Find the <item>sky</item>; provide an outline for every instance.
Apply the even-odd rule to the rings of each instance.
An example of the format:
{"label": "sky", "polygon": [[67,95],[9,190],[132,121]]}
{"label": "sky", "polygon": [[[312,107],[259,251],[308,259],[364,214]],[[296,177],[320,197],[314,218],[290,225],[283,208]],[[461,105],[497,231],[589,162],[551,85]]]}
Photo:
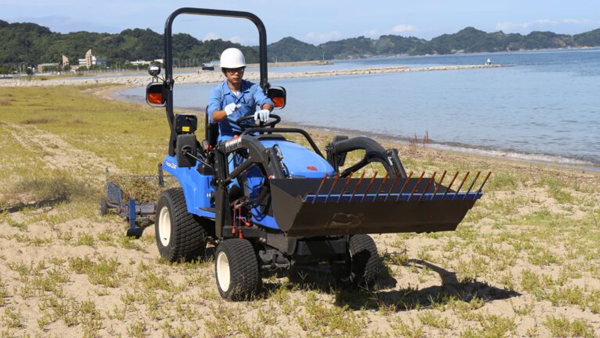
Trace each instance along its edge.
{"label": "sky", "polygon": [[[374,38],[387,34],[414,36],[428,40],[441,34],[454,33],[468,25],[487,32],[499,31],[525,34],[537,30],[568,34],[576,34],[600,28],[600,0],[495,0],[455,0],[413,1],[395,0],[346,1],[330,0],[247,0],[243,1],[181,0],[103,0],[99,1],[73,0],[50,1],[46,0],[0,0],[0,19],[9,22],[32,22],[49,27],[52,31],[64,33],[82,31],[117,33],[129,28],[148,28],[162,34],[167,16],[176,9],[182,7],[197,7],[249,11],[260,17],[267,28],[268,42],[272,43],[288,36],[316,45],[328,41],[363,36]],[[201,40],[221,38],[247,45],[257,45],[258,41],[256,30],[250,21],[190,16],[180,16],[175,22],[173,31],[188,33]]]}

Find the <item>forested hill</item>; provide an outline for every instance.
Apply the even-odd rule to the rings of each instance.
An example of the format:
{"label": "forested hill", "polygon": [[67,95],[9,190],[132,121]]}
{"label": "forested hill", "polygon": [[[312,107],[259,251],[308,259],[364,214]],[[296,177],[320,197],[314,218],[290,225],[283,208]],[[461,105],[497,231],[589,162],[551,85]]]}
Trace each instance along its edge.
{"label": "forested hill", "polygon": [[[376,39],[360,37],[328,42],[316,46],[290,37],[285,38],[268,46],[269,61],[295,61],[329,59],[359,58],[372,56],[441,54],[510,51],[539,49],[593,46],[600,46],[600,29],[576,35],[568,35],[549,32],[535,32],[525,35],[499,32],[487,33],[470,27],[453,34],[444,34],[429,41],[413,37],[405,37],[393,35],[384,35]],[[105,58],[111,64],[137,60],[151,60],[163,57],[163,42],[162,35],[148,29],[127,29],[118,34],[79,32],[64,34],[52,32],[48,28],[31,23],[10,23],[0,20],[0,64],[19,64],[23,62],[34,65],[49,62],[59,62],[62,55],[66,55],[74,64],[92,47],[94,55]],[[173,39],[175,63],[181,65],[196,65],[216,59],[225,48],[234,46],[243,50],[249,63],[258,62],[257,48],[244,46],[223,40],[200,41],[188,34],[176,34]]]}
{"label": "forested hill", "polygon": [[[121,63],[126,61],[162,59],[164,52],[162,35],[148,29],[127,29],[118,34],[79,32],[64,34],[51,32],[48,28],[31,23],[16,23],[10,24],[0,19],[0,64],[18,64],[22,62],[35,65],[41,63],[60,62],[63,54],[67,56],[71,62],[76,64],[78,59],[84,58],[86,50],[93,49],[93,54],[104,58],[110,63]],[[200,41],[188,34],[175,34],[173,38],[173,47],[175,63],[199,64],[219,58],[220,53],[226,48],[235,46],[243,50],[249,62],[258,62],[258,52],[252,47],[247,47],[227,41],[220,40]]]}
{"label": "forested hill", "polygon": [[492,33],[487,33],[471,27],[468,27],[454,34],[445,34],[435,38],[430,41],[423,44],[411,51],[412,55],[435,54],[448,54],[460,52],[470,53],[479,52],[490,52],[511,51],[543,49],[594,46],[600,46],[600,29],[576,35],[569,35],[535,31],[527,35],[515,34],[506,34],[501,31]]}

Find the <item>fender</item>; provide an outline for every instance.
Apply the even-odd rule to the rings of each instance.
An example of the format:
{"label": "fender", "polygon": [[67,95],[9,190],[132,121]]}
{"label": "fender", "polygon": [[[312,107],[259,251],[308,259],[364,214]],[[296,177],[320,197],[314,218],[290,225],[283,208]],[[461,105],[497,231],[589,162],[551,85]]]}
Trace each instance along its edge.
{"label": "fender", "polygon": [[210,203],[210,197],[214,190],[211,185],[212,175],[201,175],[198,171],[199,161],[194,167],[188,168],[182,168],[177,166],[177,161],[176,157],[167,155],[163,163],[164,170],[175,177],[179,182],[183,190],[188,212],[196,215],[213,219],[215,218],[215,213],[210,211],[212,207]]}

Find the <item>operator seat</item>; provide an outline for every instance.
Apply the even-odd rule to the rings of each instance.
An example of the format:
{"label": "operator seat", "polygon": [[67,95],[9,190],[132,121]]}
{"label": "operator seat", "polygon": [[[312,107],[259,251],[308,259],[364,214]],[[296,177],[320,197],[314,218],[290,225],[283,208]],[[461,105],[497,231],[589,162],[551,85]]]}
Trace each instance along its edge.
{"label": "operator seat", "polygon": [[208,115],[208,105],[205,110],[205,138],[209,145],[211,149],[215,149],[214,148],[217,144],[217,142],[219,134],[219,127],[217,123],[211,123],[210,119]]}

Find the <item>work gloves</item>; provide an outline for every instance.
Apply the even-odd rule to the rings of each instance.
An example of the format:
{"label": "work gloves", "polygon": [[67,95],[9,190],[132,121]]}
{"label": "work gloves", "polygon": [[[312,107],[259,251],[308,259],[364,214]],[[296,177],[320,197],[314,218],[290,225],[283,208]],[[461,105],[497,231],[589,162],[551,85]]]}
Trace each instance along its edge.
{"label": "work gloves", "polygon": [[240,105],[242,104],[231,103],[226,106],[225,106],[224,110],[227,116],[229,116],[233,113],[242,106]]}
{"label": "work gloves", "polygon": [[[254,114],[254,119],[261,122],[266,123],[269,119],[270,115],[270,111],[267,109],[261,109],[263,110],[256,111]],[[227,105],[226,105],[224,109],[225,112],[228,117],[232,114],[242,106],[241,104],[231,103]]]}
{"label": "work gloves", "polygon": [[268,109],[261,109],[263,110],[256,111],[254,115],[254,119],[259,121],[265,123],[269,120],[270,112]]}

